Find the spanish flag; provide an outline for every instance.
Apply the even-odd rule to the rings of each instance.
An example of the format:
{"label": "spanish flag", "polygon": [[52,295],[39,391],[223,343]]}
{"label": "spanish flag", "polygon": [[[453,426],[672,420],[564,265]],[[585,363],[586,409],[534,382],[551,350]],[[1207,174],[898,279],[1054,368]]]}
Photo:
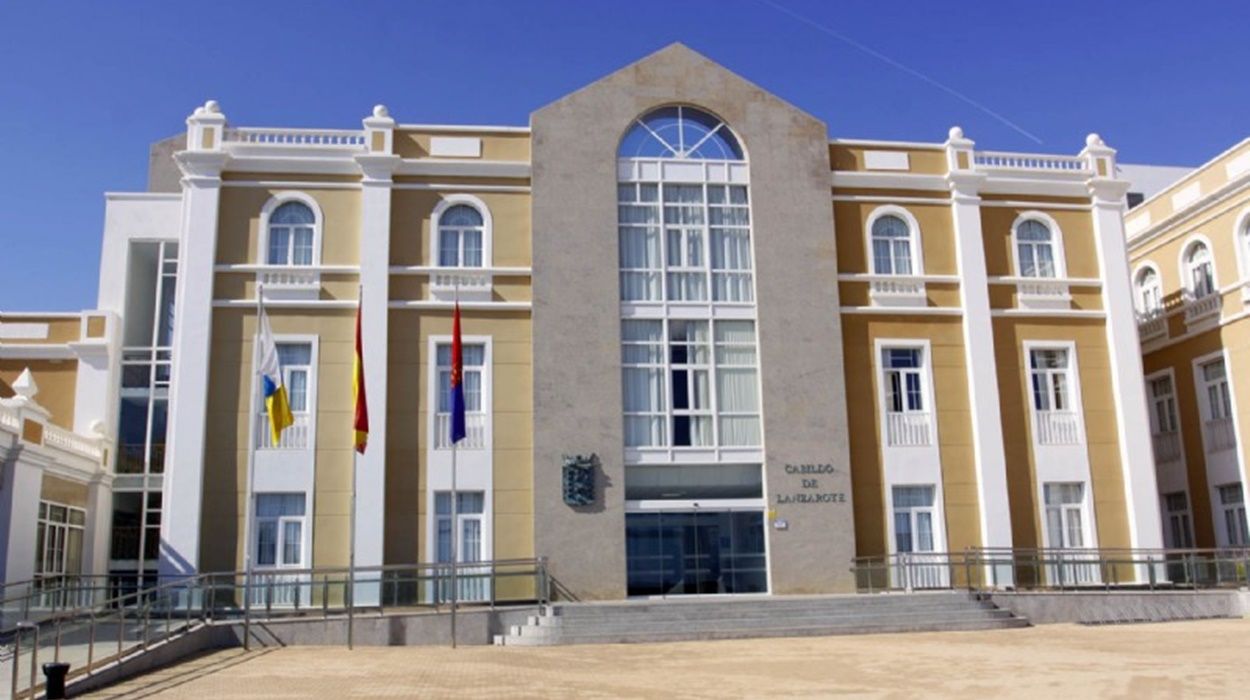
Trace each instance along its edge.
{"label": "spanish flag", "polygon": [[368,413],[363,362],[361,323],[361,309],[359,305],[356,322],[355,348],[353,376],[354,418],[353,426],[354,432],[354,447],[357,452],[364,454],[366,450],[368,437]]}
{"label": "spanish flag", "polygon": [[275,448],[279,445],[282,430],[292,425],[294,421],[283,381],[283,375],[280,364],[279,356],[270,325],[262,303],[259,307],[258,318],[258,338],[260,358],[259,371],[266,410],[269,420],[272,444]]}

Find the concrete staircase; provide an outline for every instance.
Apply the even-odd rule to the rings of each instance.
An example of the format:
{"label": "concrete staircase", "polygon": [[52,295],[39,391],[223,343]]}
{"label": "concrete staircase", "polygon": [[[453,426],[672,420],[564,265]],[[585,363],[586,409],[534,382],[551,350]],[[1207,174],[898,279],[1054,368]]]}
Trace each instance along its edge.
{"label": "concrete staircase", "polygon": [[651,642],[751,638],[815,636],[900,632],[1002,629],[1028,626],[1029,622],[995,606],[990,602],[959,591],[934,593],[670,600],[605,603],[559,603],[547,607],[540,615],[530,616],[525,625],[511,625],[507,633],[494,638],[495,645],[520,646]]}

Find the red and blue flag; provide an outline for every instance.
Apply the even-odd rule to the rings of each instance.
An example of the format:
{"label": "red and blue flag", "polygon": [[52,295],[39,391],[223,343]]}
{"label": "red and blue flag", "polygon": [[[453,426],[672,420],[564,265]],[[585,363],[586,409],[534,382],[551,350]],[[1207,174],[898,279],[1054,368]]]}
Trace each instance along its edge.
{"label": "red and blue flag", "polygon": [[450,442],[454,444],[466,437],[466,411],[463,378],[463,365],[460,320],[460,309],[457,301],[454,308],[453,321],[453,333],[451,354],[450,399],[451,420],[450,425]]}

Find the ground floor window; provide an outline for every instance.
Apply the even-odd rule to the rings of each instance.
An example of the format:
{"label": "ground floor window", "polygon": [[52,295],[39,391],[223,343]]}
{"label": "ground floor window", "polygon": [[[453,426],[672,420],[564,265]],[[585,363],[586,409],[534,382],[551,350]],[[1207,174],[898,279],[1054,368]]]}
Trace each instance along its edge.
{"label": "ground floor window", "polygon": [[1044,485],[1045,519],[1049,548],[1081,548],[1087,546],[1084,525],[1083,507],[1084,499],[1084,483],[1049,483]]}
{"label": "ground floor window", "polygon": [[37,579],[51,579],[81,574],[82,569],[82,558],[86,513],[84,509],[41,500],[38,509],[36,555],[34,572]]}
{"label": "ground floor window", "polygon": [[255,539],[256,565],[260,567],[283,568],[301,568],[304,563],[303,537],[306,513],[306,496],[302,493],[271,493],[256,495],[256,532]]}
{"label": "ground floor window", "polygon": [[893,517],[896,552],[902,553],[935,551],[934,519],[935,488],[931,485],[919,486],[895,486],[892,491],[893,501]]}
{"label": "ground floor window", "polygon": [[1169,545],[1174,548],[1190,548],[1194,546],[1192,527],[1187,495],[1184,491],[1168,493],[1164,497],[1167,519],[1167,532],[1169,539]]}
{"label": "ground floor window", "polygon": [[1250,546],[1250,534],[1247,523],[1243,491],[1240,483],[1218,486],[1220,504],[1228,546],[1239,547]]}
{"label": "ground floor window", "polygon": [[740,510],[717,510],[709,508],[700,510],[643,512],[627,513],[626,530],[628,594],[632,596],[650,596],[684,594],[744,593],[767,593],[767,559],[765,551],[764,515],[762,509]]}
{"label": "ground floor window", "polygon": [[[481,491],[464,491],[456,493],[456,512],[454,516],[456,524],[455,561],[461,564],[477,563],[486,559],[485,494]],[[451,492],[444,491],[435,493],[435,506],[436,558],[439,563],[449,563],[453,561],[453,520]],[[488,600],[489,596],[489,570],[485,567],[458,568],[457,600],[466,601]],[[450,599],[451,590],[449,580],[440,589],[440,599]]]}

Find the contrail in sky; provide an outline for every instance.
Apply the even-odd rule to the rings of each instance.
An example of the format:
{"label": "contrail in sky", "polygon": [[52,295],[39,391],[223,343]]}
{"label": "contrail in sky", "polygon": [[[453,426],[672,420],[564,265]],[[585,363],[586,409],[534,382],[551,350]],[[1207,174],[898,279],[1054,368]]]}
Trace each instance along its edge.
{"label": "contrail in sky", "polygon": [[1039,138],[1002,115],[963,93],[942,83],[867,46],[827,26],[815,21],[771,0],[760,0],[758,1],[848,45],[858,50],[933,86],[986,114],[1006,126],[1040,145],[1044,142]]}

